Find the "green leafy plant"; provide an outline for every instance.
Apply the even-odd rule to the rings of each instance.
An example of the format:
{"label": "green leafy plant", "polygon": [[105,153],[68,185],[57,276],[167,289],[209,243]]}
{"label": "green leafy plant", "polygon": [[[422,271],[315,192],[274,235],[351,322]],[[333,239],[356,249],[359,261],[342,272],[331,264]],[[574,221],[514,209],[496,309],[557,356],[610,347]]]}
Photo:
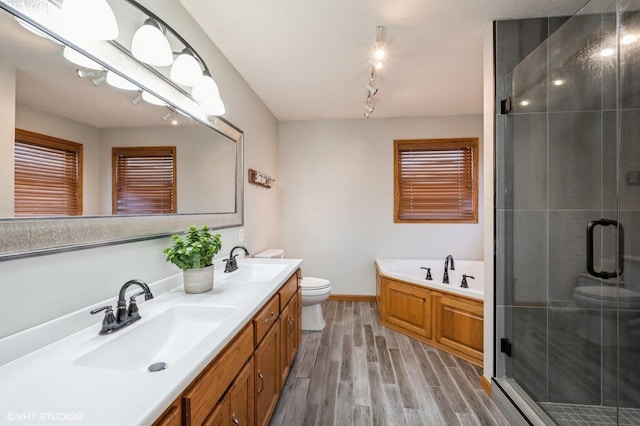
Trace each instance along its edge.
{"label": "green leafy plant", "polygon": [[184,239],[177,234],[172,236],[173,243],[171,247],[163,249],[166,256],[166,261],[173,263],[182,270],[189,269],[197,269],[212,265],[213,256],[221,249],[221,234],[211,234],[208,227],[204,225],[199,229],[193,224],[187,232]]}

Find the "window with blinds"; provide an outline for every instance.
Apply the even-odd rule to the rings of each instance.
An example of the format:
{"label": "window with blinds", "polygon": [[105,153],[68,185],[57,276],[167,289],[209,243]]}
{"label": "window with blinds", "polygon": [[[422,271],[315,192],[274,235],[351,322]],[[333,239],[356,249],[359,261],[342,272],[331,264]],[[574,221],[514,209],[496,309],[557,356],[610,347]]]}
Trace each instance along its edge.
{"label": "window with blinds", "polygon": [[113,178],[112,207],[112,212],[117,215],[132,214],[158,214],[177,213],[176,170],[176,146],[170,147],[150,147],[112,148],[112,174]]}
{"label": "window with blinds", "polygon": [[14,149],[15,171],[14,206],[16,216],[70,216],[82,214],[82,144],[72,142],[16,128]]}
{"label": "window with blinds", "polygon": [[478,223],[478,138],[473,138],[456,139],[394,140],[394,221],[398,223],[413,222]]}

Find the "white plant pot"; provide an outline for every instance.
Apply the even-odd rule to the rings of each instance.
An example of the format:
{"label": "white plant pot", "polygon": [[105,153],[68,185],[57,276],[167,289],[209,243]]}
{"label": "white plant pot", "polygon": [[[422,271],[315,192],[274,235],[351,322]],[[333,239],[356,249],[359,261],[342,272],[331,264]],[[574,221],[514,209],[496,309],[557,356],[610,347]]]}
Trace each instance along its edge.
{"label": "white plant pot", "polygon": [[183,282],[185,293],[200,293],[212,290],[214,282],[214,264],[206,267],[197,269],[187,269],[183,270]]}

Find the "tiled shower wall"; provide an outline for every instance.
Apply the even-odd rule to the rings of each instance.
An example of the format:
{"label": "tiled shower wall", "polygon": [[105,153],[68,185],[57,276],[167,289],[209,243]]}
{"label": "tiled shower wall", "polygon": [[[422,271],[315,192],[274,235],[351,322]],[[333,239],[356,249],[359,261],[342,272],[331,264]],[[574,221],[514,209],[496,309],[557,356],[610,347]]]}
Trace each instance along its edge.
{"label": "tiled shower wall", "polygon": [[[587,14],[568,18],[546,18],[497,22],[495,26],[496,66],[496,309],[497,339],[509,337],[513,345],[513,356],[509,358],[496,349],[497,376],[513,378],[537,401],[599,405],[617,405],[618,355],[621,371],[620,402],[631,406],[638,401],[640,380],[636,369],[624,369],[639,361],[634,352],[592,344],[578,334],[585,311],[573,300],[573,289],[580,284],[601,285],[586,276],[585,227],[591,221],[603,217],[616,218],[618,182],[616,148],[616,55],[602,57],[600,53],[616,35],[616,14]],[[621,133],[620,166],[623,176],[626,171],[640,170],[640,150],[634,140],[639,134],[637,63],[637,55],[627,48],[628,57],[621,68],[620,129]],[[627,288],[639,290],[636,255],[640,252],[640,232],[628,232],[637,227],[640,187],[620,184],[620,220],[627,228],[625,250],[629,255],[623,280]],[[596,236],[596,269],[614,269],[615,236],[611,229],[602,228]],[[510,96],[513,110],[507,115],[501,115],[500,101]],[[636,27],[637,14],[626,14],[627,28]],[[601,333],[616,335],[617,331],[602,328]]]}

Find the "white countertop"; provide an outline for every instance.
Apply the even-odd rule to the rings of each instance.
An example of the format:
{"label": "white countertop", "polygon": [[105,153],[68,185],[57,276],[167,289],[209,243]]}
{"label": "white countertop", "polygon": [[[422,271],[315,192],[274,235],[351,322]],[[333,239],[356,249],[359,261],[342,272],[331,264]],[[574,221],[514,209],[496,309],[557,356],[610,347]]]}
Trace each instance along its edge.
{"label": "white countertop", "polygon": [[[259,309],[299,267],[303,260],[297,259],[242,259],[239,266],[250,263],[283,263],[288,266],[272,280],[267,282],[226,282],[220,278],[223,270],[216,270],[216,279],[213,291],[199,294],[186,294],[181,287],[158,296],[140,305],[141,320],[110,335],[98,336],[102,314],[97,316],[99,321],[93,325],[14,360],[0,367],[0,425],[35,424],[139,425],[152,424],[164,411],[255,314]],[[233,307],[226,319],[214,332],[200,342],[177,362],[166,369],[156,373],[80,366],[73,364],[78,358],[136,328],[172,307],[182,305],[208,307]]]}

